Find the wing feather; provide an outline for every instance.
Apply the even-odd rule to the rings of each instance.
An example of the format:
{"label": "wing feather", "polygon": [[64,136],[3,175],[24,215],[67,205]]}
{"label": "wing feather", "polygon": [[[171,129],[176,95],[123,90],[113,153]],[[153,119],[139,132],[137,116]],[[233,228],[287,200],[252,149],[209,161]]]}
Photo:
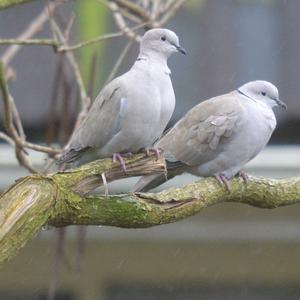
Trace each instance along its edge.
{"label": "wing feather", "polygon": [[92,148],[102,148],[115,135],[120,131],[120,124],[122,115],[126,109],[126,91],[123,87],[122,77],[120,77],[115,79],[104,88],[99,94],[92,105],[86,117],[76,131],[71,139],[70,146],[64,154],[58,159],[58,164],[67,163],[71,163],[79,158],[87,151]]}
{"label": "wing feather", "polygon": [[242,108],[234,91],[226,95],[220,96],[201,103],[196,106],[192,109],[157,143],[157,147],[164,149],[167,156],[174,157],[178,160],[190,166],[195,166],[214,158],[220,152],[222,148],[230,139],[234,137],[235,133],[238,129]]}

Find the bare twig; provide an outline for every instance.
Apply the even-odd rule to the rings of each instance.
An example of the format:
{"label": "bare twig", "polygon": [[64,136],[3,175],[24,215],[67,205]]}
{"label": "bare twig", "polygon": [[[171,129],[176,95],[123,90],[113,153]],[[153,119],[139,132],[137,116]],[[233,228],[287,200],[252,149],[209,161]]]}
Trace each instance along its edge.
{"label": "bare twig", "polygon": [[[78,86],[80,90],[81,105],[83,111],[87,111],[91,103],[91,101],[87,94],[82,77],[79,67],[77,63],[74,55],[72,52],[68,52],[66,55],[70,64],[73,69],[74,73]],[[62,32],[53,19],[53,21],[54,29],[61,42],[64,46],[68,47],[68,45],[66,40]]]}
{"label": "bare twig", "polygon": [[25,140],[26,138],[24,130],[22,124],[20,116],[14,101],[12,97],[10,96],[9,98],[12,110],[12,113],[13,117],[18,133],[21,138],[21,139]]}
{"label": "bare twig", "polygon": [[62,149],[58,148],[49,147],[36,144],[25,141],[24,141],[19,145],[25,148],[31,149],[36,151],[45,153],[51,155],[55,155],[61,153]]}
{"label": "bare twig", "polygon": [[118,31],[120,32],[112,33],[108,34],[99,36],[77,44],[70,46],[62,46],[58,47],[57,51],[60,52],[71,51],[76,50],[83,47],[97,43],[100,41],[109,39],[122,36],[124,35],[124,32],[122,31]]}
{"label": "bare twig", "polygon": [[75,18],[75,14],[73,12],[68,22],[65,31],[64,29],[64,34],[66,41],[69,41],[71,30],[74,23]]}
{"label": "bare twig", "polygon": [[[140,18],[132,14],[126,10],[121,8],[120,6],[120,11],[124,17],[125,17],[129,20],[137,24],[140,24],[143,20]],[[148,23],[150,23],[149,21]]]}
{"label": "bare twig", "polygon": [[[42,11],[29,25],[19,36],[16,40],[24,41],[29,39],[33,36],[40,32],[43,28],[44,25],[48,19],[48,9],[53,12],[59,3],[57,2],[52,2],[49,4],[49,8],[45,7]],[[14,45],[8,48],[4,53],[1,58],[2,61],[5,66],[9,64],[14,57],[21,48],[22,45],[15,45],[14,43]]]}
{"label": "bare twig", "polygon": [[125,20],[120,10],[118,5],[114,2],[109,2],[109,6],[112,12],[112,13],[117,25],[121,31],[123,31],[126,36],[139,42],[140,42],[141,38],[140,36],[136,34],[130,29]]}
{"label": "bare twig", "polygon": [[2,132],[0,132],[0,139],[4,140],[5,141],[11,145],[11,146],[15,146],[15,144],[13,140],[14,139],[12,139],[6,134]]}
{"label": "bare twig", "polygon": [[[70,52],[66,52],[66,57],[68,60],[70,65],[73,70],[74,74],[80,94],[80,101],[81,107],[75,123],[74,129],[76,129],[85,117],[88,111],[91,104],[91,100],[87,93],[79,67],[73,53],[69,51]],[[61,30],[54,20],[53,16],[51,16],[51,25],[52,23],[51,29],[54,30],[53,35],[58,37],[58,38],[60,42],[63,46],[68,47],[68,44]],[[72,138],[72,133],[70,137],[68,143],[66,143],[65,148],[67,148]]]}
{"label": "bare twig", "polygon": [[148,11],[145,9],[144,9],[138,5],[133,2],[126,0],[115,0],[111,2],[115,2],[121,10],[122,9],[127,10],[127,11],[141,19],[144,22],[150,22],[153,20],[149,15]]}
{"label": "bare twig", "polygon": [[[24,40],[16,39],[0,39],[0,45],[20,45],[24,46],[29,45],[52,46],[55,47],[55,51],[58,52],[62,52],[73,51],[81,48],[87,46],[97,43],[101,41],[113,38],[124,36],[124,31],[117,31],[119,32],[111,33],[95,37],[86,41],[81,42],[74,45],[70,45],[68,46],[62,45],[57,41],[53,39],[28,39]],[[130,29],[132,32],[137,30],[147,25],[147,23],[143,23],[138,25],[131,28]]]}
{"label": "bare twig", "polygon": [[107,83],[111,81],[115,76],[118,70],[126,56],[134,40],[132,39],[130,39],[122,51],[111,72],[110,73],[105,83]]}
{"label": "bare twig", "polygon": [[0,39],[0,45],[33,45],[58,46],[57,42],[55,40],[51,39],[27,39],[23,40],[19,39]]}
{"label": "bare twig", "polygon": [[157,26],[162,26],[166,24],[169,20],[169,19],[173,17],[178,10],[187,0],[174,0],[171,4],[164,12],[162,17],[160,21],[159,20]]}
{"label": "bare twig", "polygon": [[[29,160],[26,156],[25,148],[29,148],[34,150],[43,152],[48,153],[58,153],[61,151],[58,149],[37,145],[26,141],[25,136],[21,122],[20,117],[17,110],[13,99],[9,92],[7,84],[5,80],[3,67],[3,63],[0,61],[0,88],[2,93],[4,105],[4,125],[8,134],[9,138],[13,140],[16,147],[16,155],[21,165],[22,165],[32,172],[36,171],[32,166]],[[14,123],[16,123],[17,129],[14,124]]]}
{"label": "bare twig", "polygon": [[13,101],[11,96],[9,93],[8,87],[4,77],[3,63],[1,61],[0,63],[0,88],[3,96],[4,106],[4,125],[7,131],[11,138],[17,142],[17,144],[20,144],[20,141],[18,133],[14,125],[12,112],[13,110],[12,105],[12,101]]}
{"label": "bare twig", "polygon": [[53,77],[52,90],[50,100],[51,105],[50,106],[48,112],[47,128],[46,133],[46,142],[48,145],[54,142],[57,137],[56,131],[56,127],[58,119],[57,112],[56,112],[61,83],[62,82],[63,68],[65,64],[64,63],[64,56],[60,56],[57,62],[57,65],[56,70]]}

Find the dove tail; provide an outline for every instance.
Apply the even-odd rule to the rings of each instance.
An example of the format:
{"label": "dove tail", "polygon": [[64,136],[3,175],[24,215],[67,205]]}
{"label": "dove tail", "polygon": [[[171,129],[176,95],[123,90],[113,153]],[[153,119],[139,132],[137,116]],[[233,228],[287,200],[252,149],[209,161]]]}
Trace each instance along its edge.
{"label": "dove tail", "polygon": [[135,185],[131,191],[132,192],[146,192],[160,185],[176,176],[181,174],[185,172],[187,168],[187,166],[181,162],[172,163],[167,161],[167,170],[168,172],[166,177],[165,174],[155,174],[141,177]]}
{"label": "dove tail", "polygon": [[140,178],[131,191],[134,192],[146,192],[164,183],[167,179],[165,175],[166,174],[154,174],[152,175],[144,176]]}

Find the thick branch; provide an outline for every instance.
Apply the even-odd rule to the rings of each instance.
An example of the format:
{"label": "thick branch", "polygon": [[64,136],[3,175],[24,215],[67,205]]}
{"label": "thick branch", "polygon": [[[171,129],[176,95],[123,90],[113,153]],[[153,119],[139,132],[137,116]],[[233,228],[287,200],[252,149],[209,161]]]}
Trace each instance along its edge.
{"label": "thick branch", "polygon": [[259,178],[251,178],[246,186],[241,179],[234,179],[231,185],[231,190],[227,191],[213,178],[207,178],[181,188],[174,188],[158,193],[132,193],[120,195],[111,195],[83,196],[88,192],[101,185],[103,173],[108,181],[126,177],[165,171],[164,158],[157,160],[153,157],[146,157],[143,153],[126,158],[127,173],[125,177],[118,163],[113,163],[111,159],[96,161],[76,169],[47,176],[33,175],[21,179],[5,193],[0,198],[1,207],[0,214],[0,262],[10,258],[44,225],[62,226],[83,224],[88,225],[105,225],[132,228],[143,228],[177,221],[192,215],[209,206],[222,202],[240,202],[263,208],[273,208],[300,202],[300,177],[279,180]]}
{"label": "thick branch", "polygon": [[165,163],[162,157],[158,160],[153,156],[146,157],[144,153],[126,158],[127,173],[125,176],[118,163],[113,163],[111,159],[107,159],[93,162],[76,169],[61,173],[46,176],[38,175],[29,176],[21,179],[7,191],[0,196],[0,262],[8,259],[14,255],[21,247],[39,231],[42,226],[48,223],[48,220],[53,219],[68,207],[71,209],[65,212],[77,211],[78,205],[83,199],[82,195],[94,189],[102,184],[102,178],[101,173],[105,175],[107,182],[113,180],[130,176],[138,176],[144,174],[160,173],[165,172]]}
{"label": "thick branch", "polygon": [[164,224],[177,221],[193,215],[205,208],[212,205],[223,202],[236,202],[243,203],[262,208],[275,208],[300,202],[300,177],[279,180],[259,178],[252,177],[246,187],[242,179],[233,179],[232,186],[230,192],[220,186],[218,182],[213,178],[207,178],[180,188],[174,188],[158,193],[135,193],[120,195],[113,195],[108,197],[102,196],[92,196],[78,199],[72,210],[69,201],[62,206],[57,207],[56,212],[48,223],[55,226],[78,225],[102,225],[115,226],[129,228],[141,228]]}

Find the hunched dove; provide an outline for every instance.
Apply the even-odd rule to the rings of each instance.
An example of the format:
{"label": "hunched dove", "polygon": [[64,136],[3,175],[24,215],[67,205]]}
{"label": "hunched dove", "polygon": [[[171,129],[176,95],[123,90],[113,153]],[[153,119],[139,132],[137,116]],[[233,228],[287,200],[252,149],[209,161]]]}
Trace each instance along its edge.
{"label": "hunched dove", "polygon": [[[256,156],[265,146],[268,142],[276,126],[276,119],[272,108],[276,106],[287,107],[280,99],[277,88],[269,82],[263,81],[253,81],[245,84],[235,91],[205,101],[195,106],[181,119],[154,145],[163,150],[166,158],[169,179],[177,175],[185,172],[204,177],[215,176],[221,184],[225,184],[229,189],[229,180],[236,175],[242,175],[241,170],[245,164]],[[146,191],[155,187],[166,181],[165,176],[156,174],[142,177],[134,187],[133,191]]]}
{"label": "hunched dove", "polygon": [[85,119],[72,136],[69,147],[58,160],[58,164],[65,164],[75,166],[100,158],[112,156],[120,162],[125,172],[125,165],[121,154],[135,152],[153,146],[153,144],[162,134],[173,113],[175,105],[175,97],[170,76],[170,70],[167,64],[168,57],[176,51],[185,54],[185,50],[179,45],[179,40],[176,34],[170,30],[157,28],[147,31],[142,38],[138,57],[129,71],[113,80],[102,89],[90,109]]}

